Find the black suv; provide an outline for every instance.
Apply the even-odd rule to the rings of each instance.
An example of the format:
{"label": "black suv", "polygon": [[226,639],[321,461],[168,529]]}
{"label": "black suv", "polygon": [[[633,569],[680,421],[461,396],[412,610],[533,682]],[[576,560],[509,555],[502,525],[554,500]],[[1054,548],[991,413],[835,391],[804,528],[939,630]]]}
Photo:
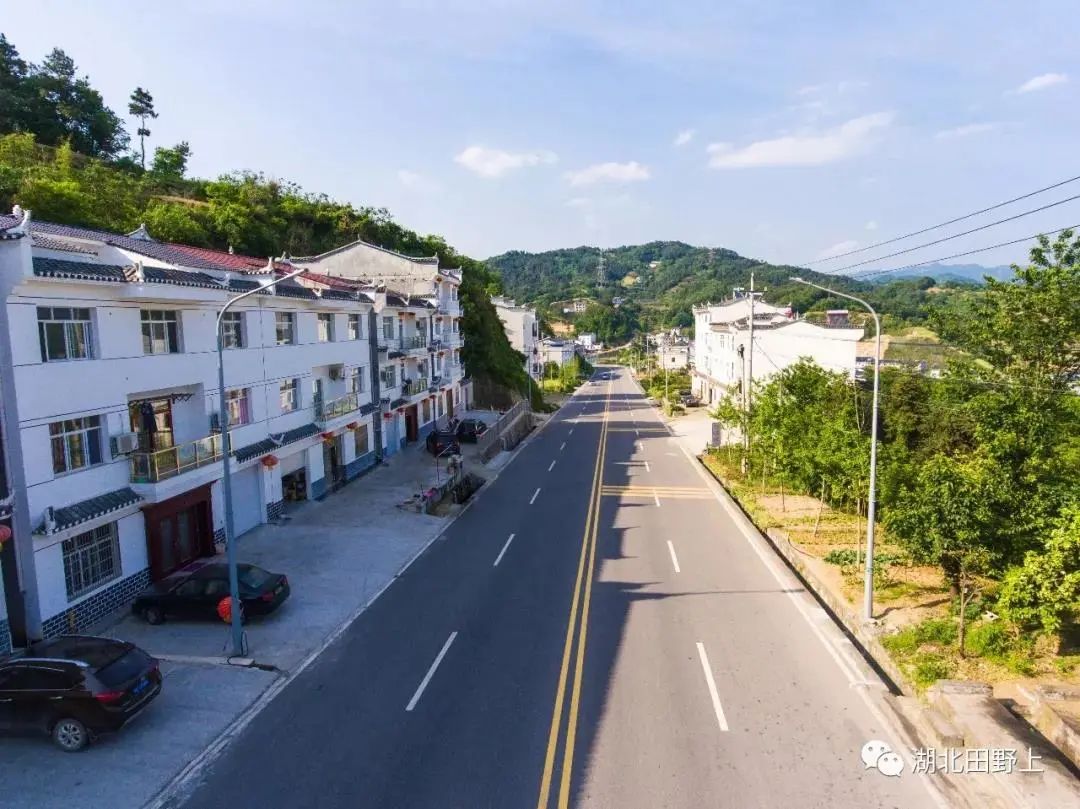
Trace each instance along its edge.
{"label": "black suv", "polygon": [[131,643],[106,638],[71,635],[36,643],[23,653],[0,660],[0,735],[49,734],[62,751],[73,752],[81,750],[99,734],[118,730],[151,702],[161,690],[162,679],[158,661]]}

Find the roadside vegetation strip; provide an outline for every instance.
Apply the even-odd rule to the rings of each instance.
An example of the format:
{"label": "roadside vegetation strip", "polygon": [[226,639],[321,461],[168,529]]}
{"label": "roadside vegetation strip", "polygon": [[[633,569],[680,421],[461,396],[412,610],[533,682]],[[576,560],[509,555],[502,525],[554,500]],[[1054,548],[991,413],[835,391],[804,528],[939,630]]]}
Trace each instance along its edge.
{"label": "roadside vegetation strip", "polygon": [[570,607],[559,678],[557,685],[537,805],[537,809],[548,809],[556,752],[565,700],[566,689],[573,647],[574,629],[577,621],[579,605],[582,595],[581,589],[588,553],[591,530],[598,517],[598,508],[602,475],[602,451],[606,438],[608,407],[605,403],[591,489],[582,541],[578,567]]}

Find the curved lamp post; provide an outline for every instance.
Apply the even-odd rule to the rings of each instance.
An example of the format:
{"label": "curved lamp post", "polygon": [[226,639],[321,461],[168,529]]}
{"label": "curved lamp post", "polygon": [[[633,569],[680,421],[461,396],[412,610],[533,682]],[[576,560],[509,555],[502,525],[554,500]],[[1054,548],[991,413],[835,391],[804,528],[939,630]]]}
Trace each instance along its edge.
{"label": "curved lamp post", "polygon": [[873,578],[876,504],[876,468],[879,398],[879,382],[881,358],[881,329],[878,315],[871,305],[863,299],[805,280],[800,277],[791,277],[791,281],[819,289],[839,297],[854,301],[867,309],[873,317],[875,325],[875,355],[871,434],[866,561],[864,588],[864,620],[873,621]]}
{"label": "curved lamp post", "polygon": [[230,444],[223,360],[223,340],[222,323],[225,313],[238,301],[306,272],[301,269],[267,281],[255,288],[229,299],[218,313],[217,320],[217,364],[219,388],[219,420],[222,436],[223,475],[222,479],[225,513],[225,537],[230,588],[232,656],[240,656],[244,654],[235,542],[230,467]]}

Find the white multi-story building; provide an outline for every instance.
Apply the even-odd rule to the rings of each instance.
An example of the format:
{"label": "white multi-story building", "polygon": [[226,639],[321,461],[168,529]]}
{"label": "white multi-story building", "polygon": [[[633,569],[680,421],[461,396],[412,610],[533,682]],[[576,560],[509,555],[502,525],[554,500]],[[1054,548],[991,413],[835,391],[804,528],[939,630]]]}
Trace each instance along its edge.
{"label": "white multi-story building", "polygon": [[[358,475],[435,420],[440,401],[460,401],[460,375],[440,377],[433,344],[432,301],[322,274],[316,264],[298,280],[259,288],[293,265],[153,241],[143,228],[127,236],[30,221],[0,216],[0,341],[9,344],[0,354],[0,389],[16,497],[14,543],[28,634],[34,638],[83,629],[130,599],[146,585],[213,551],[223,537],[222,452],[231,451],[235,530],[238,535],[281,514],[293,501],[316,499]],[[229,297],[255,290],[232,308],[223,320],[226,424],[220,424],[216,317]]]}
{"label": "white multi-story building", "polygon": [[525,369],[534,379],[541,376],[543,362],[539,355],[539,327],[535,309],[517,304],[514,300],[500,296],[493,296],[491,300],[504,327],[512,347],[525,356]]}
{"label": "white multi-story building", "polygon": [[857,345],[863,334],[863,328],[850,325],[845,311],[828,312],[825,325],[818,325],[796,316],[789,307],[772,306],[759,298],[754,299],[754,325],[752,363],[750,359],[750,297],[740,297],[732,301],[695,307],[693,311],[695,321],[694,362],[692,390],[706,404],[715,403],[732,391],[743,390],[752,365],[753,382],[757,383],[803,358],[809,358],[827,370],[842,372],[855,378]]}
{"label": "white multi-story building", "polygon": [[570,340],[544,339],[539,346],[539,354],[542,367],[548,363],[556,363],[560,367],[573,359],[578,349],[577,344]]}

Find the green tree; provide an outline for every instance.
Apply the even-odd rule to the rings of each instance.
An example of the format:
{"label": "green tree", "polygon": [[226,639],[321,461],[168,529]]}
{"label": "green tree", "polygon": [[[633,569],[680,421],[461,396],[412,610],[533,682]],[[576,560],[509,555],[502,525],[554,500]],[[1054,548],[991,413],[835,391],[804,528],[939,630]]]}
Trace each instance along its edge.
{"label": "green tree", "polygon": [[1074,505],[1065,510],[1043,548],[1026,554],[1023,565],[1013,569],[1005,577],[998,606],[1004,616],[1025,628],[1040,628],[1048,633],[1058,633],[1066,622],[1075,622],[1080,613],[1080,505]]}
{"label": "green tree", "polygon": [[115,113],[105,105],[100,93],[92,88],[87,77],[77,78],[75,62],[61,49],[55,48],[45,59],[41,65],[32,67],[25,82],[34,101],[34,118],[27,127],[41,140],[55,146],[68,139],[77,153],[94,157],[113,158],[122,153],[128,144],[128,137]]}
{"label": "green tree", "polygon": [[188,141],[183,141],[171,148],[156,147],[150,172],[155,180],[167,186],[175,185],[184,179],[187,169],[187,165],[192,153]]}
{"label": "green tree", "polygon": [[28,65],[20,56],[15,46],[0,32],[0,133],[24,132],[28,131],[33,117],[31,113],[33,102],[26,83],[29,72]]}
{"label": "green tree", "polygon": [[159,116],[155,109],[153,98],[150,92],[141,87],[137,87],[131,94],[128,106],[129,114],[139,119],[140,125],[137,131],[140,143],[141,166],[145,170],[145,140],[151,133],[147,126],[147,119],[155,119]]}

